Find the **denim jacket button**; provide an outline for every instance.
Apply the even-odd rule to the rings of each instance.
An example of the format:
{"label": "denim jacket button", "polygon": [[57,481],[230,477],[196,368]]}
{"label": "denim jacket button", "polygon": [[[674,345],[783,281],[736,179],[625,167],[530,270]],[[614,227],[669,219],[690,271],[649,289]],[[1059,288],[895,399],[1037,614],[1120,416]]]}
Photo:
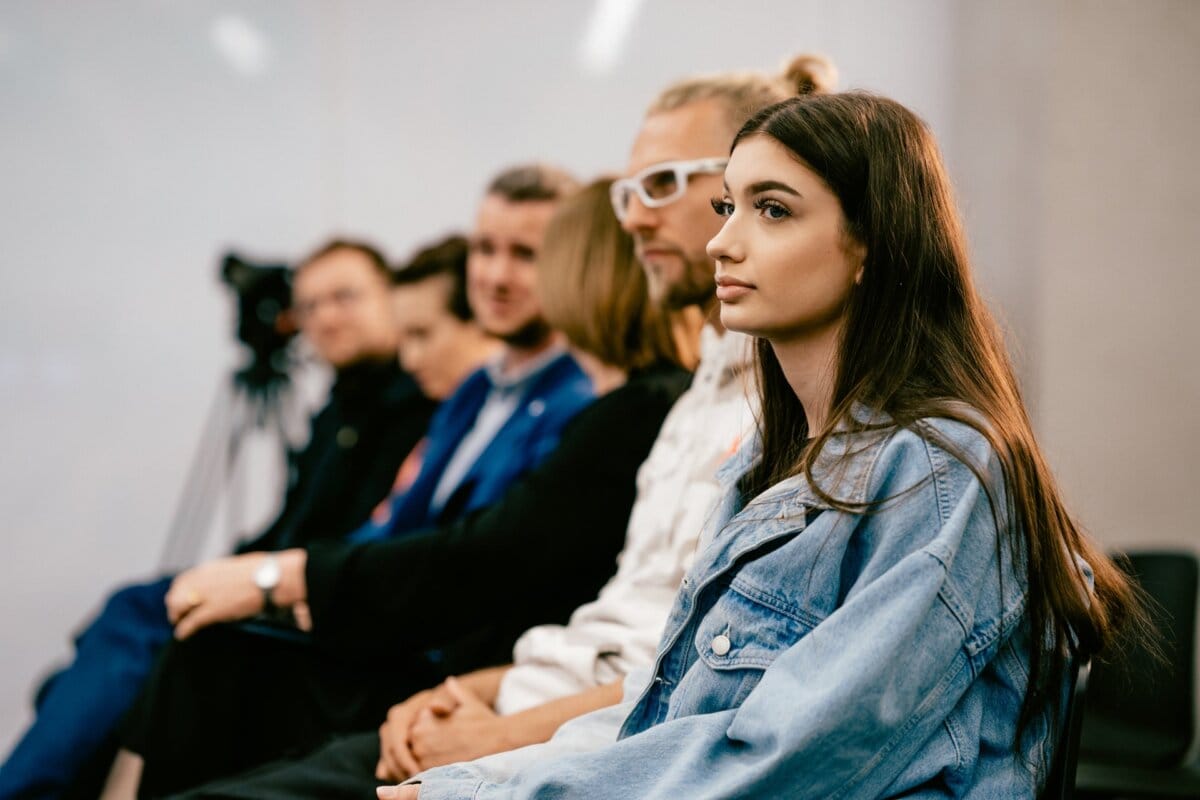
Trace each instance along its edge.
{"label": "denim jacket button", "polygon": [[727,654],[732,646],[729,638],[723,634],[715,636],[711,643],[711,648],[714,654],[718,656],[723,656]]}

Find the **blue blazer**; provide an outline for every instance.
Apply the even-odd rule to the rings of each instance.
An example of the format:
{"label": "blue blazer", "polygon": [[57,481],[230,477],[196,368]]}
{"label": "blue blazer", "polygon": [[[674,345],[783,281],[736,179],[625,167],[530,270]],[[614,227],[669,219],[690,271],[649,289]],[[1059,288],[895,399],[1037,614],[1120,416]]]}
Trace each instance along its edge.
{"label": "blue blazer", "polygon": [[595,397],[591,383],[572,357],[564,353],[546,365],[530,384],[515,411],[473,464],[437,516],[431,512],[430,504],[438,482],[459,444],[472,427],[492,385],[485,369],[476,370],[439,408],[430,424],[421,471],[410,488],[395,499],[387,535],[396,535],[452,520],[467,512],[490,505],[500,498],[511,484],[542,461],[557,446],[563,427]]}

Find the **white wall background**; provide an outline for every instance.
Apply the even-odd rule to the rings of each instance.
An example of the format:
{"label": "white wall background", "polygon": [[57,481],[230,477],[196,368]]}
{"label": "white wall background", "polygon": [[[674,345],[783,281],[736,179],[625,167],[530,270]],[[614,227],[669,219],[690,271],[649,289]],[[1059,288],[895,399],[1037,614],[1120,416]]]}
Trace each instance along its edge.
{"label": "white wall background", "polygon": [[0,620],[0,750],[27,724],[30,685],[67,647],[67,636],[115,583],[152,572],[213,391],[237,356],[229,341],[230,301],[215,280],[216,258],[230,245],[267,258],[293,259],[334,231],[368,236],[399,258],[425,240],[469,222],[479,189],[498,167],[534,157],[558,161],[585,175],[620,168],[645,103],[669,80],[698,71],[777,66],[788,54],[814,49],[835,57],[846,85],[893,95],[923,114],[940,136],[958,184],[983,282],[1008,320],[1034,413],[1062,482],[1083,519],[1105,543],[1200,545],[1190,464],[1199,445],[1196,298],[1200,115],[1200,4],[1182,0],[957,3],[947,0],[733,3],[645,0],[606,70],[581,55],[595,3],[527,0],[428,3],[117,0],[102,4],[0,2]]}

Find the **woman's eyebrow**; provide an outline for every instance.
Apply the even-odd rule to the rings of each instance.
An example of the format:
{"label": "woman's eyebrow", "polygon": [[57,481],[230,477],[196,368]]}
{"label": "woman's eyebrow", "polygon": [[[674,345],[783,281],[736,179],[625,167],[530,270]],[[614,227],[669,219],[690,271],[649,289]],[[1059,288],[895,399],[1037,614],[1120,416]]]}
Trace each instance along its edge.
{"label": "woman's eyebrow", "polygon": [[[746,193],[750,195],[758,194],[770,190],[777,190],[798,197],[803,197],[803,195],[791,187],[784,183],[772,180],[766,180],[754,183],[747,187]],[[733,194],[727,182],[723,182],[724,191],[728,194]]]}
{"label": "woman's eyebrow", "polygon": [[749,194],[756,194],[772,190],[780,191],[798,197],[803,197],[800,193],[786,184],[778,181],[770,180],[753,183],[749,187]]}

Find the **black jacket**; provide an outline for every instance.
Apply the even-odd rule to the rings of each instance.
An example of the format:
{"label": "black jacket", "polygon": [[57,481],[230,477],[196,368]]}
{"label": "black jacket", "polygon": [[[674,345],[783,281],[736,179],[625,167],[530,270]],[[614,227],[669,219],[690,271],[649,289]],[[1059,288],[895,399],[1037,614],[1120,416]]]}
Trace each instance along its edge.
{"label": "black jacket", "polygon": [[[649,452],[667,412],[686,387],[691,375],[676,366],[660,366],[633,374],[627,382],[583,410],[564,431],[559,447],[535,470],[509,490],[499,503],[441,528],[357,546],[323,541],[308,546],[307,586],[316,642],[345,656],[399,655],[429,648],[440,648],[464,634],[470,642],[485,637],[494,648],[493,662],[509,660],[512,642],[532,625],[565,621],[576,607],[592,599],[615,570],[636,492],[636,473]],[[489,661],[476,650],[444,665],[451,673],[459,663]],[[462,650],[461,638],[453,647]]]}
{"label": "black jacket", "polygon": [[364,523],[377,505],[387,497],[402,461],[424,434],[436,404],[424,397],[411,377],[394,360],[362,362],[339,371],[327,404],[313,417],[309,443],[290,459],[290,480],[283,508],[277,519],[256,538],[239,546],[238,551],[277,550],[300,546],[327,539],[338,540]]}

